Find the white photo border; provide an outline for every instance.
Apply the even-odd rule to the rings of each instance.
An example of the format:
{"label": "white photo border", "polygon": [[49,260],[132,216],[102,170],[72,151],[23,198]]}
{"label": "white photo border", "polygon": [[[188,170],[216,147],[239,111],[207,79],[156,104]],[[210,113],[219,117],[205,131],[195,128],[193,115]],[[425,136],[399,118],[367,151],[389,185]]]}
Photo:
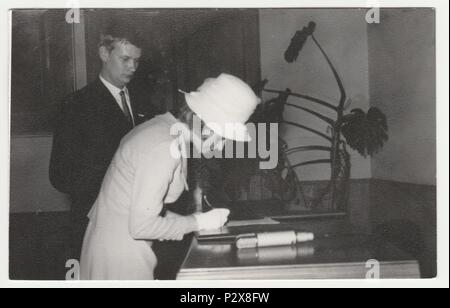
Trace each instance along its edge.
{"label": "white photo border", "polygon": [[438,278],[430,280],[381,280],[377,281],[361,280],[352,280],[276,281],[205,281],[176,281],[172,282],[160,281],[130,282],[74,282],[10,281],[8,277],[8,267],[9,253],[8,248],[9,220],[10,116],[10,75],[11,17],[10,10],[24,8],[64,8],[62,0],[41,0],[38,7],[35,1],[25,0],[2,0],[0,4],[1,19],[0,30],[0,41],[2,42],[0,52],[0,61],[2,69],[0,90],[3,100],[0,125],[0,160],[2,164],[0,182],[0,287],[140,287],[163,288],[171,287],[182,288],[198,288],[207,287],[228,288],[232,285],[237,288],[246,287],[259,288],[338,287],[448,287],[448,266],[449,204],[448,191],[449,123],[448,66],[449,9],[448,1],[430,0],[351,1],[338,1],[334,0],[322,1],[317,0],[313,1],[224,1],[214,0],[182,1],[158,0],[160,1],[132,0],[125,1],[117,0],[102,1],[98,0],[86,1],[82,0],[76,1],[83,8],[199,8],[203,7],[214,8],[231,8],[235,7],[256,8],[296,8],[309,7],[319,8],[372,7],[375,3],[381,7],[436,7],[437,96],[437,162],[438,250]]}

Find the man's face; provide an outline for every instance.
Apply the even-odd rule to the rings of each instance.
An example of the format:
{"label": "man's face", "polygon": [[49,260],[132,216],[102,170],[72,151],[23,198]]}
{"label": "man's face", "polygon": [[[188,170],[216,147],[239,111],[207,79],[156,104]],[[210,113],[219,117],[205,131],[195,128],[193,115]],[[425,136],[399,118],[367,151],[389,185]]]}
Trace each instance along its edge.
{"label": "man's face", "polygon": [[133,77],[139,65],[139,61],[141,57],[142,53],[141,49],[129,43],[124,43],[120,42],[115,44],[114,49],[109,52],[107,48],[103,47],[100,48],[100,56],[103,63],[102,76],[115,86],[121,89],[129,83]]}

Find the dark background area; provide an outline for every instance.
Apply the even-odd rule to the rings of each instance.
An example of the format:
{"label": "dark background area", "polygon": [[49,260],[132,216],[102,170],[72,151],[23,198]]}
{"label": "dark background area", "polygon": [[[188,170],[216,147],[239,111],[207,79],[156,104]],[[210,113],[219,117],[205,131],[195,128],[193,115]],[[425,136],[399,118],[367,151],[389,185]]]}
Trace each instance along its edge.
{"label": "dark background area", "polygon": [[55,115],[58,109],[58,105],[65,95],[67,95],[73,91],[73,82],[70,28],[65,21],[65,10],[50,11],[46,10],[23,10],[12,12],[12,57],[11,80],[11,128],[12,134],[51,132]]}
{"label": "dark background area", "polygon": [[[100,10],[84,10],[85,41],[86,45],[86,67],[87,83],[91,82],[97,78],[101,68],[101,63],[98,56],[98,45],[101,31],[112,22],[130,24],[140,30],[144,40],[142,62],[132,83],[141,85],[148,91],[149,103],[157,106],[162,110],[176,108],[178,99],[177,94],[178,89],[189,91],[195,90],[206,77],[214,77],[223,72],[234,74],[250,84],[256,84],[260,79],[258,14],[257,10],[147,10],[118,10],[108,9]],[[55,115],[64,97],[82,86],[74,84],[74,42],[72,25],[65,22],[66,10],[15,10],[13,14],[12,37],[12,127],[12,134],[43,134],[52,132]]]}

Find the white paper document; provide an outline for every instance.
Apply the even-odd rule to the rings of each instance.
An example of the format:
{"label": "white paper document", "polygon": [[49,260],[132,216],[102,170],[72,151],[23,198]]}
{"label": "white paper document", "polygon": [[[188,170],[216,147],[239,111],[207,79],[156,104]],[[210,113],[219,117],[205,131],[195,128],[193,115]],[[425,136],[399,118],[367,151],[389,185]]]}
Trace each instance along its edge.
{"label": "white paper document", "polygon": [[238,227],[242,226],[259,225],[270,225],[279,224],[279,222],[272,219],[268,217],[266,217],[261,219],[247,220],[241,220],[231,221],[226,224],[227,227]]}

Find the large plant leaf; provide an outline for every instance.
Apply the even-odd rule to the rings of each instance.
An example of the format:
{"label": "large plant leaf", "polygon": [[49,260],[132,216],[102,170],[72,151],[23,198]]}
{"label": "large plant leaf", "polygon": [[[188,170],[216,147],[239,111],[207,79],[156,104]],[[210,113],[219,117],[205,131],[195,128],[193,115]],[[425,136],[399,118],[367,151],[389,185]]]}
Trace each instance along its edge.
{"label": "large plant leaf", "polygon": [[342,129],[342,133],[346,139],[348,145],[359,153],[365,157],[373,155],[381,150],[388,138],[388,128],[386,116],[376,106],[369,109],[367,114],[361,109],[353,109],[350,114],[346,115],[343,119]]}

